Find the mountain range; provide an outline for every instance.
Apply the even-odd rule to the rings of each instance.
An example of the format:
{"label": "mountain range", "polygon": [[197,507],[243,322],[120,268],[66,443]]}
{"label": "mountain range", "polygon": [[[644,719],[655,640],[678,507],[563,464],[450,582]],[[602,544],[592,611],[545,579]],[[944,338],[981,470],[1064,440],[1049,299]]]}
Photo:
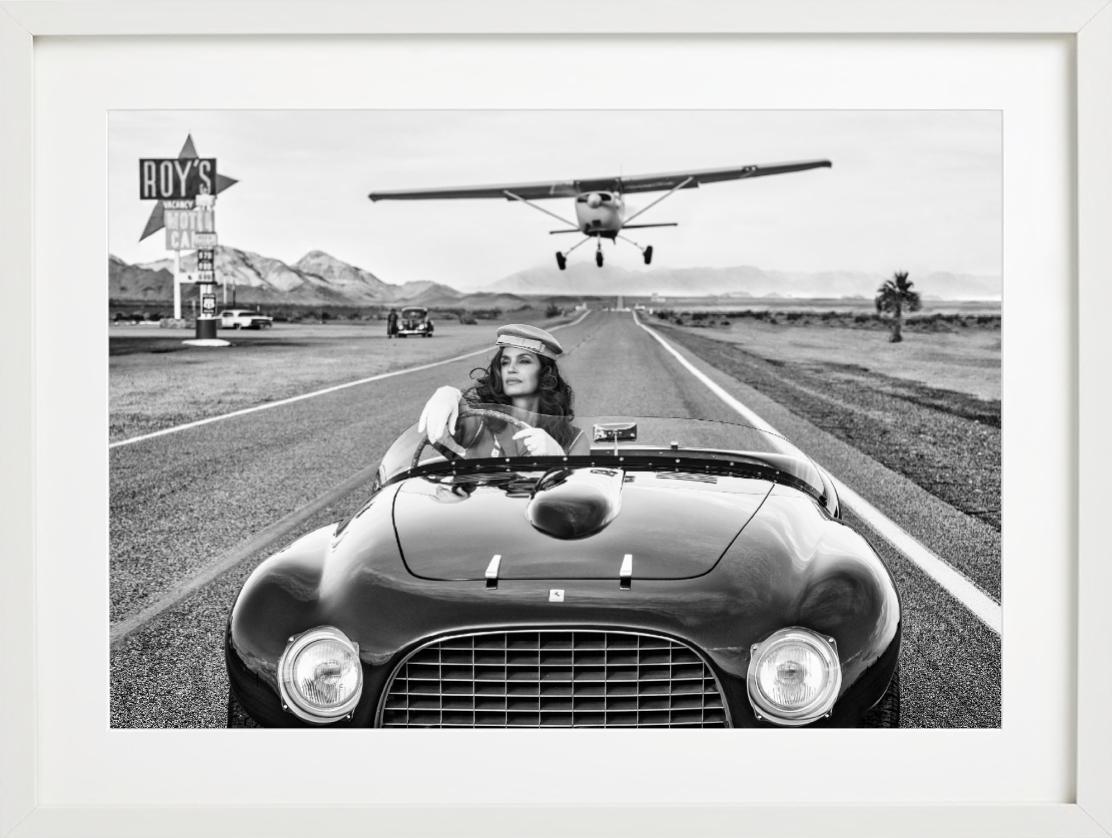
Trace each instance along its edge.
{"label": "mountain range", "polygon": [[[588,295],[592,294],[657,295],[672,297],[718,296],[731,297],[832,298],[862,297],[872,299],[881,283],[889,277],[876,273],[857,271],[795,272],[773,271],[750,266],[719,268],[648,268],[635,271],[607,266],[600,270],[590,263],[579,263],[562,272],[553,267],[528,269],[504,278],[486,287],[487,291],[525,295]],[[910,275],[916,289],[926,298],[953,300],[998,300],[1002,297],[1000,277],[934,272],[920,276]]]}
{"label": "mountain range", "polygon": [[[293,264],[234,247],[218,246],[215,255],[216,274],[221,282],[235,287],[237,303],[252,305],[289,303],[297,304],[358,306],[404,304],[444,307],[512,309],[527,304],[522,295],[560,296],[655,295],[674,297],[785,297],[814,298],[863,297],[871,299],[885,276],[868,272],[832,271],[815,273],[770,271],[750,266],[723,268],[649,268],[634,271],[614,266],[599,269],[589,263],[572,264],[566,271],[538,267],[516,272],[476,292],[462,292],[442,283],[426,280],[391,285],[370,272],[315,249]],[[169,259],[134,265],[109,255],[109,299],[117,300],[169,301],[173,292],[173,261]],[[936,272],[911,279],[924,298],[956,300],[1000,300],[1002,286],[998,277]],[[182,270],[190,273],[196,268],[193,254],[182,257]]]}
{"label": "mountain range", "polygon": [[[322,251],[311,251],[292,265],[273,258],[227,246],[218,246],[214,255],[216,274],[220,282],[234,288],[237,304],[251,305],[284,304],[364,306],[413,304],[426,306],[512,309],[526,304],[525,300],[505,292],[483,292],[464,294],[446,285],[430,281],[413,281],[398,285],[385,282],[370,272],[342,261]],[[165,259],[143,264],[129,264],[115,256],[109,255],[109,298],[116,300],[170,301],[173,294],[173,260]],[[189,254],[182,257],[181,269],[188,274],[195,270],[195,256]]]}

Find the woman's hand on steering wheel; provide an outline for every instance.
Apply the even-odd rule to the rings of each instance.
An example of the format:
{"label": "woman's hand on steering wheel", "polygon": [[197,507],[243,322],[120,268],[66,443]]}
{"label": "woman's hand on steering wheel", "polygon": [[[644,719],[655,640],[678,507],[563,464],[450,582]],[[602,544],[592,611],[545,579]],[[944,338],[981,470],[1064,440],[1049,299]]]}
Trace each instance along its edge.
{"label": "woman's hand on steering wheel", "polygon": [[[466,449],[445,433],[445,437],[432,440],[432,435],[436,426],[433,420],[442,415],[438,411],[447,405],[447,394],[441,394],[444,390],[460,392],[454,388],[447,387],[439,389],[426,405],[418,425],[418,430],[421,436],[411,460],[411,468],[417,468],[420,463],[420,458],[425,447],[430,445],[449,461],[466,455]],[[521,419],[487,408],[478,408],[465,404],[461,406],[457,398],[452,405],[452,411],[444,411],[451,414],[451,424],[454,429],[455,421],[460,415],[494,419],[513,425],[523,433],[537,430]],[[445,429],[449,420],[444,417]],[[433,417],[429,419],[431,405]],[[547,433],[541,431],[547,438],[551,440]],[[557,445],[558,453],[564,453]],[[435,399],[437,404],[433,405]]]}

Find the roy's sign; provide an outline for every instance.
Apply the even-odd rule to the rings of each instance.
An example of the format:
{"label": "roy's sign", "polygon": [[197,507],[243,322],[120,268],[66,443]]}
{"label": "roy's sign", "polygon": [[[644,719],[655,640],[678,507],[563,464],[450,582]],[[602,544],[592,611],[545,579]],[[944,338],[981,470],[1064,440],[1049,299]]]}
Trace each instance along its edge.
{"label": "roy's sign", "polygon": [[174,201],[194,199],[199,194],[216,194],[217,180],[217,158],[143,158],[139,160],[140,172],[140,199]]}

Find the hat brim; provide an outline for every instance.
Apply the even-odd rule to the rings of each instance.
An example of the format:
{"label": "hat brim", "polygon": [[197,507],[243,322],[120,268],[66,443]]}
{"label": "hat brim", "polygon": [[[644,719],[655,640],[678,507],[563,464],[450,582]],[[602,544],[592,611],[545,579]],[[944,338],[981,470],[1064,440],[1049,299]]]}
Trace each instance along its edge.
{"label": "hat brim", "polygon": [[557,360],[560,353],[556,351],[549,345],[542,341],[513,335],[500,335],[495,342],[498,347],[504,347],[508,346],[518,348],[552,359]]}

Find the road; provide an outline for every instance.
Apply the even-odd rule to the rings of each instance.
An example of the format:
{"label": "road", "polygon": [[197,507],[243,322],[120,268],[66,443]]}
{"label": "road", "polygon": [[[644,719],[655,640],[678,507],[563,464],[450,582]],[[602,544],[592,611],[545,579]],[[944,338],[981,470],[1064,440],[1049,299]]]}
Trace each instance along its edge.
{"label": "road", "polygon": [[[484,360],[480,355],[110,449],[110,514],[111,724],[115,727],[223,727],[227,686],[222,654],[223,625],[237,589],[257,564],[294,538],[355,511],[365,499],[378,459],[395,437],[413,421],[430,392],[444,383],[465,387],[469,371]],[[942,559],[961,544],[965,516],[930,499],[911,504],[926,493],[744,385],[683,350],[677,352],[706,377],[701,381],[626,312],[597,312],[556,332],[568,353],[560,366],[574,387],[579,414],[694,416],[737,422],[740,416],[706,381],[767,420]],[[904,609],[904,639],[901,654],[902,724],[909,727],[996,727],[1000,720],[1000,636],[902,551],[884,538],[853,508],[844,517],[873,543],[895,577]]]}

